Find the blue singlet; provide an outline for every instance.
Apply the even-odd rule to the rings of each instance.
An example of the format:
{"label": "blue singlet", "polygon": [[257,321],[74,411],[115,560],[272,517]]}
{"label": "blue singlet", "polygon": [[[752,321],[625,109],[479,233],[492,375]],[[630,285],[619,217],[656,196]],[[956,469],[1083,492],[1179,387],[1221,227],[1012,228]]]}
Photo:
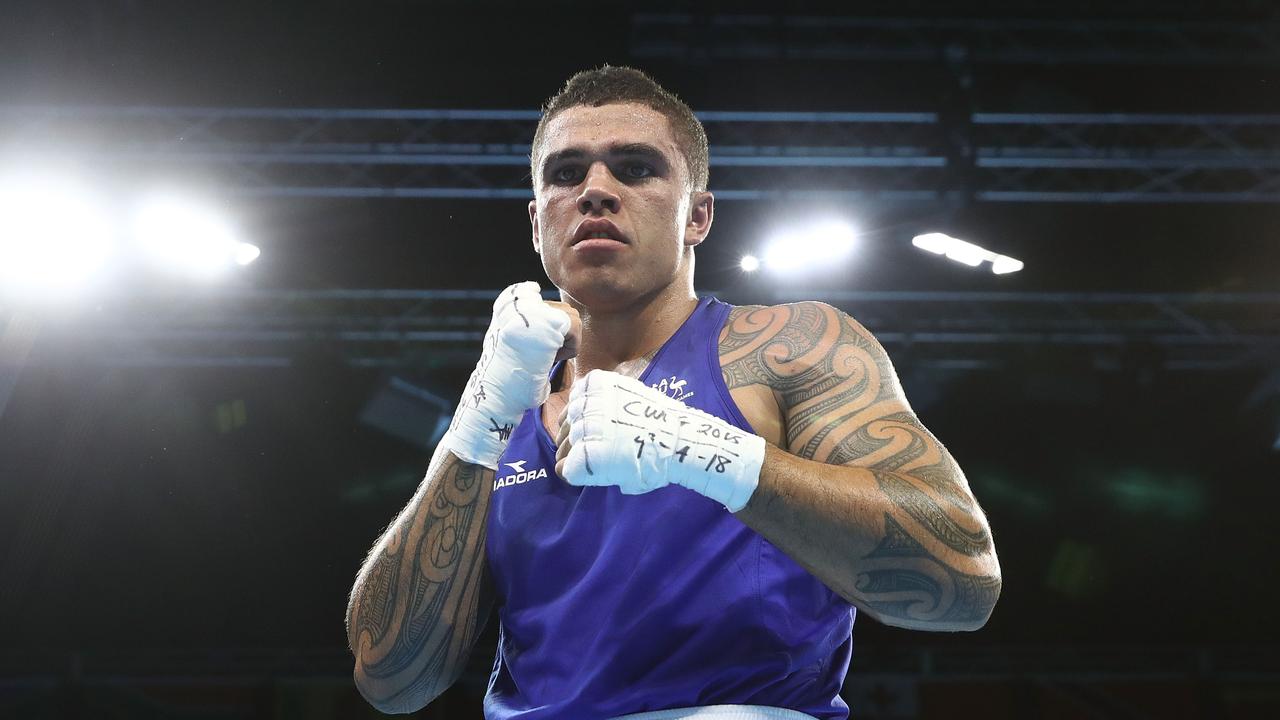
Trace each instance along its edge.
{"label": "blue singlet", "polygon": [[[484,707],[488,720],[595,719],[660,709],[722,704],[761,705],[795,709],[819,718],[848,718],[848,707],[838,695],[851,659],[854,608],[719,504],[683,487],[669,486],[643,495],[625,496],[615,487],[572,487],[554,473],[555,446],[542,424],[540,407],[525,413],[500,461],[488,517],[487,560],[498,591],[500,640]],[[731,306],[707,296],[651,361],[640,381],[752,433],[752,429],[732,400],[720,370],[717,340]]]}

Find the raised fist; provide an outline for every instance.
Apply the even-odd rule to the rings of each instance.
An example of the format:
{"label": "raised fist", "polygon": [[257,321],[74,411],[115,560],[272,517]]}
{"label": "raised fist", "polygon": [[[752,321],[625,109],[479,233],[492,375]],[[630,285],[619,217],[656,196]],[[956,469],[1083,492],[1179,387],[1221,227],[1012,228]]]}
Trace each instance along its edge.
{"label": "raised fist", "polygon": [[494,302],[492,320],[484,339],[482,355],[466,386],[450,427],[440,443],[464,461],[495,469],[498,460],[524,410],[541,405],[549,395],[549,371],[559,354],[576,350],[580,324],[563,303],[548,303],[541,298],[539,284],[530,281],[514,284],[503,290]]}
{"label": "raised fist", "polygon": [[642,494],[673,483],[684,486],[725,505],[732,513],[744,508],[756,488],[765,452],[765,440],[702,411],[688,406],[632,378],[609,371],[593,370],[573,385],[557,439],[557,473],[572,485],[616,486],[625,494]]}

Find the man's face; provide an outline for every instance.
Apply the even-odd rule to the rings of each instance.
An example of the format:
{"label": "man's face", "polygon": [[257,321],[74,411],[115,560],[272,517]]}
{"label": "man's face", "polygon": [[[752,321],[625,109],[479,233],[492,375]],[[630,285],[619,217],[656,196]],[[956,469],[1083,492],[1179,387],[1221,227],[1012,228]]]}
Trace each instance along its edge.
{"label": "man's face", "polygon": [[665,116],[645,105],[626,103],[598,107],[578,106],[564,110],[547,123],[534,178],[536,193],[529,207],[534,246],[551,281],[572,299],[587,307],[616,308],[671,285],[692,270],[690,248],[699,243],[710,229],[713,201],[709,192],[692,193],[688,169]]}

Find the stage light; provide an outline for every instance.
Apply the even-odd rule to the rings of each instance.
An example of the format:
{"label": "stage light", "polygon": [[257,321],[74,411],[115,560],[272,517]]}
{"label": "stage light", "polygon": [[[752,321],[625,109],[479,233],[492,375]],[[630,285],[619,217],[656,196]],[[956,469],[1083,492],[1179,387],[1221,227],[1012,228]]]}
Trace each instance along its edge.
{"label": "stage light", "polygon": [[236,251],[233,252],[233,258],[236,259],[236,264],[241,266],[250,264],[253,260],[257,260],[257,256],[261,255],[262,251],[255,245],[245,242],[239,242],[236,246]]}
{"label": "stage light", "polygon": [[992,261],[992,272],[995,274],[1006,274],[1019,271],[1024,267],[1023,262],[1007,256],[1001,255],[997,255]]}
{"label": "stage light", "polygon": [[926,233],[913,238],[912,242],[914,246],[939,255],[945,254],[949,245],[953,238],[941,233]]}
{"label": "stage light", "polygon": [[226,217],[206,205],[175,196],[153,196],[141,205],[134,219],[134,239],[141,251],[153,262],[166,268],[196,277],[211,278],[223,274],[233,265],[248,265],[261,254],[257,247],[239,239]]}
{"label": "stage light", "polygon": [[804,264],[801,256],[790,248],[794,246],[794,242],[789,238],[777,238],[766,248],[763,259],[762,264],[767,265],[770,270],[776,272],[788,272],[796,270]]}
{"label": "stage light", "polygon": [[833,220],[818,223],[808,227],[784,233],[776,237],[769,243],[762,265],[775,272],[788,273],[803,270],[834,267],[851,255],[857,240],[855,229],[847,223]]}
{"label": "stage light", "polygon": [[746,255],[741,258],[740,265],[741,269],[745,272],[751,273],[759,269],[760,265],[760,260],[752,255]]}
{"label": "stage light", "polygon": [[980,247],[962,240],[954,239],[946,251],[945,256],[950,259],[972,267],[977,267],[986,259],[989,253]]}
{"label": "stage light", "polygon": [[914,246],[932,253],[943,255],[950,259],[971,267],[977,267],[985,261],[990,261],[992,272],[996,274],[1006,274],[1019,271],[1025,266],[1021,261],[1011,257],[997,254],[972,243],[940,233],[928,233],[915,236],[911,241]]}
{"label": "stage light", "polygon": [[115,251],[115,237],[109,215],[99,200],[76,180],[30,175],[22,177],[9,177],[0,182],[0,287],[23,297],[49,299],[73,294],[89,285]]}

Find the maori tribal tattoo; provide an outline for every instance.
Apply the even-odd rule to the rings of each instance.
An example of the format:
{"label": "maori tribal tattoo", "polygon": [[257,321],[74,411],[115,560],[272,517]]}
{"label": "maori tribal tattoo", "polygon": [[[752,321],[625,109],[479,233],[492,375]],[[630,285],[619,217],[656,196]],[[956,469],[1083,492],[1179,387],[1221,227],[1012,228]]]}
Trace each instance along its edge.
{"label": "maori tribal tattoo", "polygon": [[981,511],[972,498],[963,473],[939,441],[921,425],[907,403],[887,354],[866,329],[842,312],[824,304],[808,302],[770,307],[735,307],[721,333],[719,346],[723,376],[729,389],[759,384],[771,388],[784,417],[786,450],[797,456],[829,464],[869,469],[892,511],[883,514],[883,530],[862,549],[851,591],[860,605],[887,621],[897,620],[906,626],[933,623],[964,625],[989,610],[1001,583],[998,577],[961,572],[984,565],[979,559],[991,552],[991,538]]}
{"label": "maori tribal tattoo", "polygon": [[347,628],[349,644],[369,688],[399,688],[385,697],[369,697],[378,707],[403,707],[411,710],[443,691],[463,668],[493,604],[493,591],[484,567],[487,508],[495,472],[457,459],[449,452],[438,453],[422,488],[375,547],[364,574],[357,581],[348,607]]}

